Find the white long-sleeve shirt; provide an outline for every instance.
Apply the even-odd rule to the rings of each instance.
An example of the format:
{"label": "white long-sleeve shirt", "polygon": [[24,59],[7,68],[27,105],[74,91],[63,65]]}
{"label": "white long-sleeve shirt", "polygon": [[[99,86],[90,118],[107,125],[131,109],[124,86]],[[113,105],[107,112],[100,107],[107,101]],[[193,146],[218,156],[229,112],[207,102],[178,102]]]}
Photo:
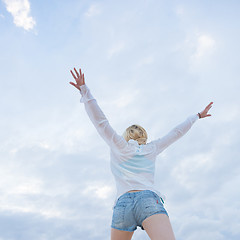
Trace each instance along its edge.
{"label": "white long-sleeve shirt", "polygon": [[84,103],[87,114],[100,135],[110,147],[110,158],[111,170],[116,182],[117,193],[114,204],[121,195],[131,190],[151,190],[157,193],[160,197],[165,198],[156,188],[154,184],[155,165],[156,157],[170,145],[184,135],[191,127],[198,118],[199,118],[197,114],[190,116],[183,122],[170,131],[167,135],[144,145],[139,145],[137,141],[133,140],[126,141],[123,136],[117,134],[111,126],[92,95],[89,89],[85,84],[80,87],[80,92],[82,96],[80,101]]}

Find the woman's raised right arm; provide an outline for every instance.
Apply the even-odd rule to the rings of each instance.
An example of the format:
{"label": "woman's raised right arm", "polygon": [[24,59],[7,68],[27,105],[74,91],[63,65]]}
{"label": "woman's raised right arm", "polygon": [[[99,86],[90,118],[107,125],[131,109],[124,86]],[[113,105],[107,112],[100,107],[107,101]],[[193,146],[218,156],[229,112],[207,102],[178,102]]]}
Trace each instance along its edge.
{"label": "woman's raised right arm", "polygon": [[119,150],[124,149],[127,145],[127,143],[123,137],[117,134],[113,128],[110,125],[107,119],[102,111],[98,105],[96,100],[92,95],[88,87],[87,86],[86,87],[84,74],[82,74],[81,69],[79,69],[79,73],[74,67],[75,75],[71,69],[71,73],[74,78],[76,82],[77,83],[71,82],[70,83],[70,84],[77,88],[80,92],[82,96],[81,101],[85,106],[86,111],[90,119],[100,135],[111,148],[116,148]]}

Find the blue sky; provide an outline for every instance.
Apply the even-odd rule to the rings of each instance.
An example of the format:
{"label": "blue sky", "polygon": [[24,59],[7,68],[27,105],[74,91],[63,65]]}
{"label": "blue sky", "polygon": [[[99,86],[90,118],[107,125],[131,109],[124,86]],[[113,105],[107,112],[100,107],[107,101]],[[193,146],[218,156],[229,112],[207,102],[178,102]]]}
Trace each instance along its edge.
{"label": "blue sky", "polygon": [[[113,127],[121,134],[130,124],[136,123],[145,127],[151,140],[162,136],[190,115],[201,111],[210,101],[214,102],[211,118],[198,120],[189,133],[159,156],[156,168],[156,184],[166,197],[166,205],[177,240],[198,240],[202,239],[223,240],[227,239],[236,240],[240,239],[240,204],[239,123],[240,118],[239,77],[240,36],[239,23],[239,1],[155,1],[151,0],[125,1],[57,1],[1,0],[0,5],[0,82],[1,131],[0,140],[0,239],[8,240],[79,239],[91,240],[100,239],[110,239],[110,227],[115,188],[109,165],[109,150],[90,122],[80,102],[80,95],[68,82],[72,80],[69,70],[74,67],[82,67],[87,83]],[[146,233],[138,228],[132,239],[144,240],[149,239]]]}

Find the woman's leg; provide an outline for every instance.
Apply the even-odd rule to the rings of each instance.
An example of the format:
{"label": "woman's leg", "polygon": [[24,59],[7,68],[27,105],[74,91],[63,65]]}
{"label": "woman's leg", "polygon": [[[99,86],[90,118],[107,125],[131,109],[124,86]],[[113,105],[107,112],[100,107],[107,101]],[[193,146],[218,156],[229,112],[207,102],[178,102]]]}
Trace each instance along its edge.
{"label": "woman's leg", "polygon": [[144,229],[147,233],[151,240],[175,240],[174,234],[173,232],[169,218],[166,214],[156,214],[147,218],[143,221],[142,225]]}
{"label": "woman's leg", "polygon": [[123,231],[112,228],[111,229],[111,240],[131,240],[132,236],[134,232]]}

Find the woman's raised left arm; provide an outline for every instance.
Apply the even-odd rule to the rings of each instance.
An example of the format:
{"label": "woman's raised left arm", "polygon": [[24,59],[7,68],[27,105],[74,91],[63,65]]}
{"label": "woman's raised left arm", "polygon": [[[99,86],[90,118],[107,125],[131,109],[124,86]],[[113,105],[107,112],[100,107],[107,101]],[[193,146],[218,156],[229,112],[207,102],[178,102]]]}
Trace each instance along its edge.
{"label": "woman's raised left arm", "polygon": [[211,103],[207,105],[204,110],[197,114],[193,115],[188,118],[183,122],[170,131],[167,135],[152,142],[155,144],[156,148],[156,154],[158,154],[160,153],[173,143],[176,141],[188,132],[197,119],[201,118],[210,117],[211,115],[212,114],[208,114],[208,112],[212,106],[213,102],[209,102]]}

